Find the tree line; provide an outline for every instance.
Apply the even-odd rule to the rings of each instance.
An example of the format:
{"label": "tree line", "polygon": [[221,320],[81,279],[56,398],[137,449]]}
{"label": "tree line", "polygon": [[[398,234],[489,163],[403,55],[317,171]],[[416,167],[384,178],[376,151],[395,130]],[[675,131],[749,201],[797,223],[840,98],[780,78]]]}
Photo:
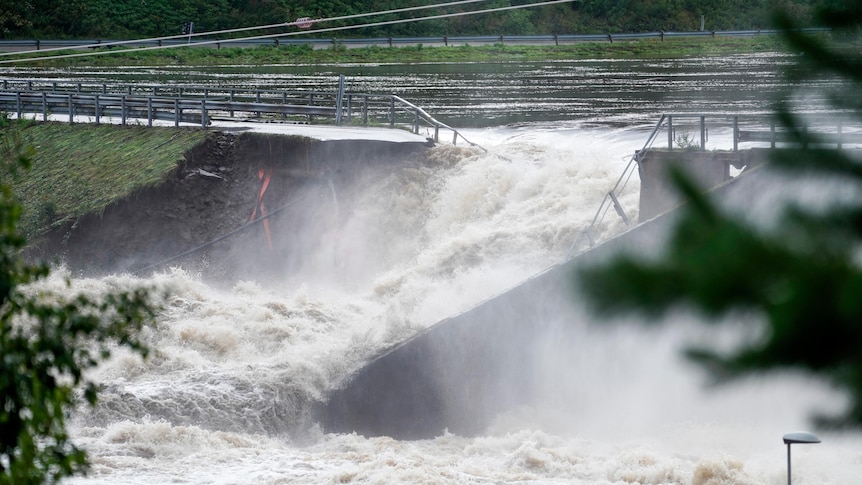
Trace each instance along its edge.
{"label": "tree line", "polygon": [[[186,22],[193,22],[195,33],[289,22],[301,17],[328,18],[444,3],[440,0],[377,0],[373,2],[361,0],[18,0],[11,2],[0,2],[0,39],[130,39],[180,35]],[[777,9],[789,14],[802,25],[816,26],[817,12],[830,7],[836,0],[582,0],[569,3],[341,31],[338,35],[348,37],[423,37],[428,36],[576,34],[700,30],[702,21],[705,30],[763,29],[771,27],[772,12]],[[490,0],[483,2],[451,7],[328,22],[326,27],[408,18],[525,4],[518,0]]]}

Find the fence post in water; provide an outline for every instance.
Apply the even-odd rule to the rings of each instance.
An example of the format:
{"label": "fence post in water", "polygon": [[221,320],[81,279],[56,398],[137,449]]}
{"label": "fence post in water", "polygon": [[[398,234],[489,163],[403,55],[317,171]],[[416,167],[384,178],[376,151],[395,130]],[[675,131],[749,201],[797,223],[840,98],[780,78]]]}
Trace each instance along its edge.
{"label": "fence post in water", "polygon": [[668,149],[671,150],[673,149],[673,127],[672,116],[668,114]]}
{"label": "fence post in water", "polygon": [[839,118],[837,125],[837,149],[842,149],[842,139],[843,131],[842,122]]}
{"label": "fence post in water", "polygon": [[776,144],[775,135],[776,137],[776,132],[775,123],[774,119],[770,121],[770,131],[771,135],[770,142],[770,146],[771,148],[775,148]]}
{"label": "fence post in water", "polygon": [[739,132],[738,119],[738,115],[733,116],[733,150],[734,152],[738,151]]}

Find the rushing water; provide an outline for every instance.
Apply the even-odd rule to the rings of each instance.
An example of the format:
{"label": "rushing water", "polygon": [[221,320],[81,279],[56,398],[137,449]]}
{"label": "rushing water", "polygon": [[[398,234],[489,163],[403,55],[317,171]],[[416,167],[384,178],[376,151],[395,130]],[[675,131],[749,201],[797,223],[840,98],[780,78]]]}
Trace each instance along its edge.
{"label": "rushing water", "polygon": [[[690,320],[651,331],[638,326],[585,325],[576,351],[578,368],[558,368],[560,394],[546,403],[500,415],[481,437],[446,435],[418,442],[325,433],[305,421],[301,408],[369,357],[444,318],[463,311],[562,260],[578,230],[588,225],[601,201],[660,112],[689,110],[766,111],[770,98],[786,88],[779,71],[793,62],[781,54],[681,60],[347,66],[266,66],[207,69],[173,68],[55,71],[6,70],[5,75],[95,81],[187,83],[318,89],[345,73],[352,91],[399,94],[452,126],[473,126],[466,134],[489,152],[439,145],[426,158],[373,178],[348,201],[334,193],[330,203],[342,222],[318,246],[304,272],[275,285],[251,280],[212,285],[178,267],[143,278],[120,275],[99,279],[74,279],[75,287],[93,294],[146,283],[169,294],[163,314],[144,335],[156,352],[147,362],[121,352],[93,375],[105,384],[100,407],[74,416],[74,438],[88,449],[94,465],[88,477],[72,480],[78,484],[233,483],[522,483],[731,485],[786,483],[786,457],[781,434],[806,427],[811,408],[838,409],[844,401],[826,386],[802,375],[784,374],[713,389],[704,388],[703,375],[679,360],[679,347],[693,332]],[[823,444],[793,447],[794,484],[854,484],[862,474],[862,438],[852,434],[825,434]],[[636,189],[622,198],[623,207],[636,211]],[[66,292],[61,271],[45,284]],[[611,217],[602,228],[609,235],[623,226]]]}

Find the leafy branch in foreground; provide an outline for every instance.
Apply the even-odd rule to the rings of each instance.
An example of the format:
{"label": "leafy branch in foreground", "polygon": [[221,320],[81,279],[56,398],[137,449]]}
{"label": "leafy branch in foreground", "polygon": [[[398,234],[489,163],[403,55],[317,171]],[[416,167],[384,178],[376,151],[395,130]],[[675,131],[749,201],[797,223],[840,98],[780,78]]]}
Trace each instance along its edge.
{"label": "leafy branch in foreground", "polygon": [[[49,276],[50,270],[46,264],[29,265],[18,255],[26,242],[17,229],[22,210],[7,181],[0,184],[0,485],[11,484],[19,485],[55,483],[64,477],[86,470],[86,453],[72,443],[65,426],[66,413],[80,401],[75,391],[82,387],[85,400],[92,405],[96,402],[97,386],[83,374],[108,357],[117,345],[128,347],[144,357],[148,349],[138,337],[139,329],[155,315],[149,292],[143,289],[108,294],[98,298],[75,294],[69,281],[61,295],[39,289],[38,283]],[[5,173],[20,175],[18,168],[28,169],[33,149],[22,146],[16,125],[1,117],[0,122],[0,163],[8,165],[0,168]]]}
{"label": "leafy branch in foreground", "polygon": [[[773,229],[763,229],[721,210],[679,173],[674,173],[673,182],[688,199],[662,256],[656,261],[645,261],[632,256],[621,256],[605,265],[584,269],[578,275],[580,285],[591,303],[605,314],[639,310],[653,318],[678,304],[689,303],[711,318],[739,310],[753,311],[765,318],[766,330],[758,339],[750,340],[727,352],[709,348],[688,348],[687,355],[707,368],[719,380],[781,368],[803,369],[827,380],[849,394],[850,404],[843,416],[816,416],[818,426],[862,426],[862,270],[858,261],[862,235],[862,165],[845,151],[801,148],[774,152],[770,166],[806,180],[831,176],[851,186],[853,195],[826,207],[788,206]],[[826,93],[834,107],[862,119],[858,96],[862,89],[862,62],[856,54],[837,51],[817,40],[788,29],[788,43],[802,53],[803,68],[795,71],[796,81],[808,76],[830,75],[840,80],[835,93]],[[818,141],[783,101],[778,112],[800,147],[813,146]],[[841,16],[830,10],[828,18],[841,18],[841,27],[862,25],[862,9],[850,6]],[[784,17],[781,26],[792,26]]]}

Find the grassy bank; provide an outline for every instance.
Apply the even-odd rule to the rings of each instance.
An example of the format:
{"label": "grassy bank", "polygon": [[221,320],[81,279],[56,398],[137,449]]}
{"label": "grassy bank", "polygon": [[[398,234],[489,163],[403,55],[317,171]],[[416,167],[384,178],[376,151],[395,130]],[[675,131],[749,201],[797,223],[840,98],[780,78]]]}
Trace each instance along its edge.
{"label": "grassy bank", "polygon": [[[134,126],[24,122],[20,123],[7,123],[0,127],[0,140],[17,140],[20,146],[33,146],[32,168],[12,179],[14,191],[24,205],[21,229],[30,240],[53,225],[75,219],[91,212],[101,212],[105,207],[142,189],[159,183],[176,167],[186,151],[206,138],[208,132],[198,129],[183,129]],[[0,168],[0,178],[12,177],[5,165]],[[9,154],[0,153],[6,160]]]}
{"label": "grassy bank", "polygon": [[325,49],[312,49],[309,45],[267,46],[247,48],[231,47],[213,48],[184,46],[170,49],[147,50],[112,48],[108,54],[54,60],[22,63],[26,65],[63,67],[133,65],[195,65],[199,66],[233,64],[301,64],[457,62],[493,62],[533,60],[618,59],[631,58],[675,58],[697,56],[719,56],[732,54],[776,51],[784,48],[781,38],[775,35],[761,35],[750,37],[717,37],[631,40],[610,42],[588,42],[565,45],[543,45],[539,46],[498,44],[479,46],[427,46],[419,45],[386,47],[380,46],[350,48],[337,44]]}

